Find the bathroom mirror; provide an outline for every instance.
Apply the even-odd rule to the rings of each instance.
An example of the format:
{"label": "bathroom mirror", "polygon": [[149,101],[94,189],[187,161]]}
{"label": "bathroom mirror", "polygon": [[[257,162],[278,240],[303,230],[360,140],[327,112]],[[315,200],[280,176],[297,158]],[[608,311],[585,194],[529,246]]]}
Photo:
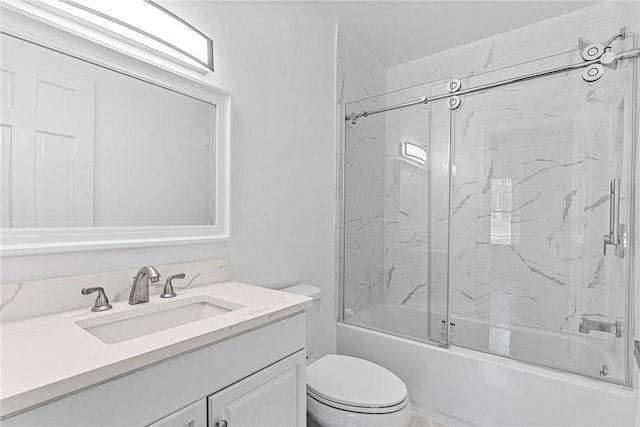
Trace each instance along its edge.
{"label": "bathroom mirror", "polygon": [[[37,40],[28,40],[8,30],[3,16],[1,61],[0,186],[0,226],[2,230],[2,255],[68,251],[89,246],[137,246],[228,237],[226,215],[227,161],[225,116],[228,112],[228,97],[206,85],[110,52],[111,58],[92,60]],[[73,39],[82,46],[94,45],[78,38]],[[118,65],[111,60],[118,57]]]}

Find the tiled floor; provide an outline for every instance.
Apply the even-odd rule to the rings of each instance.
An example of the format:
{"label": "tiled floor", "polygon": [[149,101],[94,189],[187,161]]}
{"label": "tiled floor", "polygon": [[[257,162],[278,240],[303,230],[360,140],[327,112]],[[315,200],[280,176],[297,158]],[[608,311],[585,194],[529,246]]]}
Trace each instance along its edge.
{"label": "tiled floor", "polygon": [[414,414],[411,425],[411,427],[449,427],[444,424],[438,422],[418,414]]}

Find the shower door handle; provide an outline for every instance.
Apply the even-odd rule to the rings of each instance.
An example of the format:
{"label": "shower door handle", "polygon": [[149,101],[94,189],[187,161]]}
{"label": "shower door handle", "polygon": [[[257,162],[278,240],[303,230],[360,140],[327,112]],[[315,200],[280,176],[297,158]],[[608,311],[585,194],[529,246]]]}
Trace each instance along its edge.
{"label": "shower door handle", "polygon": [[617,241],[615,232],[616,202],[616,179],[610,181],[609,198],[609,232],[603,236],[604,242],[604,254],[606,254],[607,245],[617,245]]}
{"label": "shower door handle", "polygon": [[624,258],[624,239],[621,232],[624,228],[624,224],[620,224],[620,179],[616,178],[610,182],[609,201],[609,233],[603,236],[603,247],[604,255],[607,255],[607,245],[611,245],[615,246],[615,255],[621,258]]}

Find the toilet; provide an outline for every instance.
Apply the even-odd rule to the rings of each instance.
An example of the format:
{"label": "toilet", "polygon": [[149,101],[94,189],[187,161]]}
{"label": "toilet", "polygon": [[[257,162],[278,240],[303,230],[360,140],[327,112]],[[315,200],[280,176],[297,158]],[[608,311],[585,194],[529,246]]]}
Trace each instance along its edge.
{"label": "toilet", "polygon": [[[376,364],[363,359],[342,355],[328,354],[317,360],[308,359],[306,374],[307,426],[314,427],[370,426],[375,427],[410,427],[412,418],[412,410],[406,386],[401,379],[388,370]],[[321,290],[311,285],[301,284],[282,289],[282,291],[310,297],[314,300],[314,305],[306,311],[307,354],[313,354],[318,328],[319,301],[321,297]]]}

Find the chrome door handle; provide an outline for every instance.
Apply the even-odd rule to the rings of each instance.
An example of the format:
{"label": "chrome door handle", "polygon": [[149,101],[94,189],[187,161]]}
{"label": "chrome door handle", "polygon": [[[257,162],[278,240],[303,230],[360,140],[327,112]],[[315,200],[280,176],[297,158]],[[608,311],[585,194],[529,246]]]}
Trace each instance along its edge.
{"label": "chrome door handle", "polygon": [[613,222],[611,225],[611,229],[610,233],[612,234],[614,240],[614,244],[619,247],[620,243],[620,235],[619,231],[620,217],[620,179],[618,178],[613,180],[612,179],[611,188],[612,186],[614,208],[613,211]]}
{"label": "chrome door handle", "polygon": [[609,232],[603,236],[603,251],[605,256],[607,253],[607,245],[615,246],[616,250],[614,251],[617,257],[624,258],[623,236],[621,236],[621,229],[625,228],[620,222],[620,179],[616,178],[610,182],[609,201]]}
{"label": "chrome door handle", "polygon": [[615,204],[615,180],[610,181],[609,200],[609,232],[602,237],[604,242],[603,247],[604,254],[606,255],[607,251],[607,245],[616,245],[614,231]]}

